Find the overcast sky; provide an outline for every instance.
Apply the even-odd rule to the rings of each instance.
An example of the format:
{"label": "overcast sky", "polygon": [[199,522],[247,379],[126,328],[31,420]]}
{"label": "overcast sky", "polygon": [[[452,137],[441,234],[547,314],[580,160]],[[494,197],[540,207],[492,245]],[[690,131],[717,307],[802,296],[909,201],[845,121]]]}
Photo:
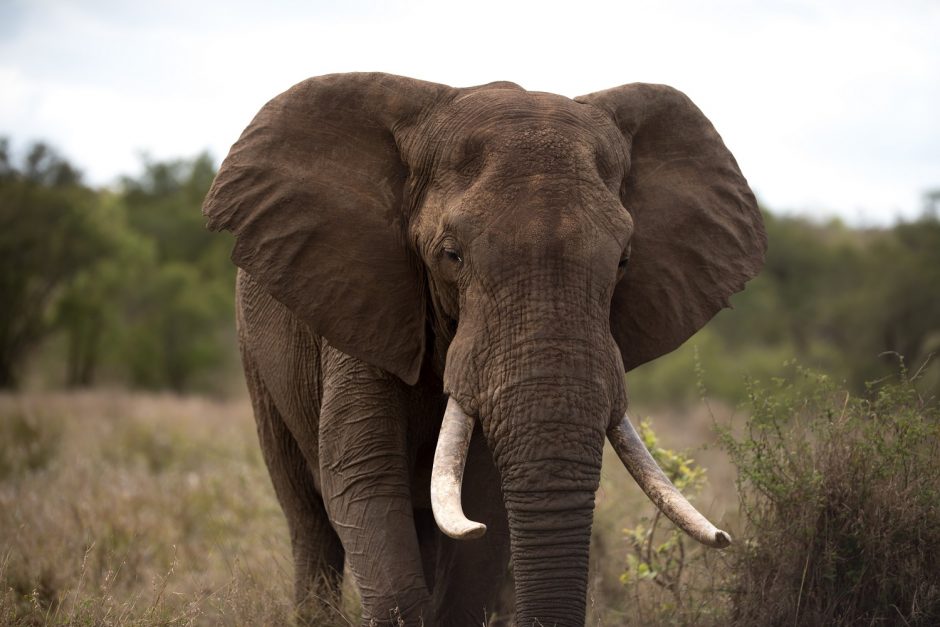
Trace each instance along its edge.
{"label": "overcast sky", "polygon": [[935,0],[747,2],[594,1],[391,1],[345,0],[304,2],[76,0],[0,0],[0,130],[19,150],[33,139],[49,140],[84,171],[92,184],[113,184],[119,175],[139,173],[142,152],[159,159],[193,155],[207,148],[219,161],[260,106],[277,93],[308,76],[347,71],[384,71],[460,86],[510,79],[529,89],[574,96],[634,81],[667,83],[687,93],[716,125],[760,199],[771,208],[823,217],[837,215],[855,224],[890,224],[897,216],[914,217],[920,213],[922,192],[940,187],[940,3]]}

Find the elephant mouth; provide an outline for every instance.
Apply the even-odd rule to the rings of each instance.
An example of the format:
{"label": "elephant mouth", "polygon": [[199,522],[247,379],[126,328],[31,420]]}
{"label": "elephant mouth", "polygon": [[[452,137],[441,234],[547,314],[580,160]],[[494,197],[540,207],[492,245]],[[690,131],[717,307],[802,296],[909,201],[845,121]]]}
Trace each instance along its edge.
{"label": "elephant mouth", "polygon": [[[447,405],[434,458],[431,481],[431,500],[434,517],[441,531],[449,537],[460,540],[479,538],[486,532],[486,525],[468,519],[464,514],[461,502],[462,480],[475,419],[463,410],[452,396]],[[723,548],[731,544],[730,534],[714,526],[687,500],[662,471],[649,452],[626,414],[619,423],[608,429],[607,436],[621,461],[637,483],[660,511],[691,537],[708,547]]]}

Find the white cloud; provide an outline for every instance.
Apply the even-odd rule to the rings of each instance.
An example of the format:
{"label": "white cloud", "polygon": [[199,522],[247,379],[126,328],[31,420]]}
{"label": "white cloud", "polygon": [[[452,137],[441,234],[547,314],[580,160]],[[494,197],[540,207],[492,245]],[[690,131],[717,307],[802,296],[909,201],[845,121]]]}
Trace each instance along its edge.
{"label": "white cloud", "polygon": [[574,96],[636,80],[670,83],[688,93],[715,123],[759,195],[771,208],[833,211],[851,220],[889,222],[899,210],[910,217],[918,212],[920,192],[940,182],[940,5],[928,2],[869,3],[865,2],[579,2],[416,2],[278,3],[259,9],[246,2],[163,2],[150,5],[106,0],[76,2],[43,0],[6,5],[8,25],[0,30],[0,132],[20,140],[49,138],[100,183],[137,168],[137,154],[144,149],[159,158],[191,154],[207,147],[220,158],[257,109],[274,94],[307,76],[339,71],[382,70],[455,85],[470,85],[508,78],[530,88]]}

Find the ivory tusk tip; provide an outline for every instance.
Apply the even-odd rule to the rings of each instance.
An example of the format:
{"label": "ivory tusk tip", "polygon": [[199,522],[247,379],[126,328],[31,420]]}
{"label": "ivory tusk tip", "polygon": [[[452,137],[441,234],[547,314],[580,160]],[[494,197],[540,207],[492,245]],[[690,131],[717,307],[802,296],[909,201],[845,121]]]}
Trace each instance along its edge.
{"label": "ivory tusk tip", "polygon": [[732,540],[730,535],[726,532],[722,530],[716,530],[716,531],[713,543],[713,547],[718,549],[725,548],[731,544]]}
{"label": "ivory tusk tip", "polygon": [[460,528],[450,529],[440,529],[448,536],[457,540],[470,540],[479,538],[483,536],[487,529],[485,524],[468,521],[466,525]]}

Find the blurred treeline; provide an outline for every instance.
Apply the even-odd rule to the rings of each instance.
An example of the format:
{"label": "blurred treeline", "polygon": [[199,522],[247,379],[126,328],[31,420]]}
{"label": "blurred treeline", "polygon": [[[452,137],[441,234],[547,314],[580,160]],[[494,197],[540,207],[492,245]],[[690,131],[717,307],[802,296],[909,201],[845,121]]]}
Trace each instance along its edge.
{"label": "blurred treeline", "polygon": [[26,149],[23,158],[14,160],[8,139],[0,139],[0,387],[11,388],[38,379],[38,385],[53,387],[104,384],[156,389],[222,391],[227,384],[219,376],[233,373],[236,360],[233,305],[234,268],[228,258],[231,240],[206,231],[199,207],[216,171],[213,161],[206,153],[191,159],[158,162],[145,159],[140,176],[123,178],[115,190],[94,189],[83,183],[80,172],[47,145],[39,142]]}
{"label": "blurred treeline", "polygon": [[931,357],[940,352],[940,222],[936,209],[940,192],[925,193],[923,214],[914,222],[899,221],[891,228],[852,228],[837,220],[821,223],[798,217],[784,217],[764,210],[769,242],[766,263],[760,275],[730,300],[734,308],[724,310],[679,350],[628,375],[628,382],[649,400],[670,401],[694,398],[701,391],[690,385],[690,375],[706,388],[709,395],[736,402],[746,396],[746,378],[767,381],[780,375],[782,364],[793,359],[844,382],[857,393],[865,390],[866,384],[897,374],[901,362],[911,372],[919,389],[931,395],[940,394],[940,365]]}
{"label": "blurred treeline", "polygon": [[[115,189],[95,189],[83,183],[80,171],[44,143],[35,143],[14,160],[8,139],[0,141],[0,387],[118,385],[139,388],[223,392],[239,386],[233,310],[234,269],[229,259],[231,237],[206,232],[200,206],[216,170],[209,155],[163,162],[144,159],[142,174],[123,177]],[[884,228],[852,228],[838,221],[818,222],[765,212],[770,245],[765,271],[732,300],[735,309],[725,311],[676,352],[630,374],[628,384],[645,401],[675,401],[694,397],[697,378],[712,395],[735,401],[744,396],[744,375],[768,379],[790,358],[845,380],[853,389],[896,371],[900,357],[914,373],[940,348],[940,230],[935,193],[926,195],[924,213],[918,220]],[[923,368],[919,385],[940,393],[940,368],[934,363]]]}

